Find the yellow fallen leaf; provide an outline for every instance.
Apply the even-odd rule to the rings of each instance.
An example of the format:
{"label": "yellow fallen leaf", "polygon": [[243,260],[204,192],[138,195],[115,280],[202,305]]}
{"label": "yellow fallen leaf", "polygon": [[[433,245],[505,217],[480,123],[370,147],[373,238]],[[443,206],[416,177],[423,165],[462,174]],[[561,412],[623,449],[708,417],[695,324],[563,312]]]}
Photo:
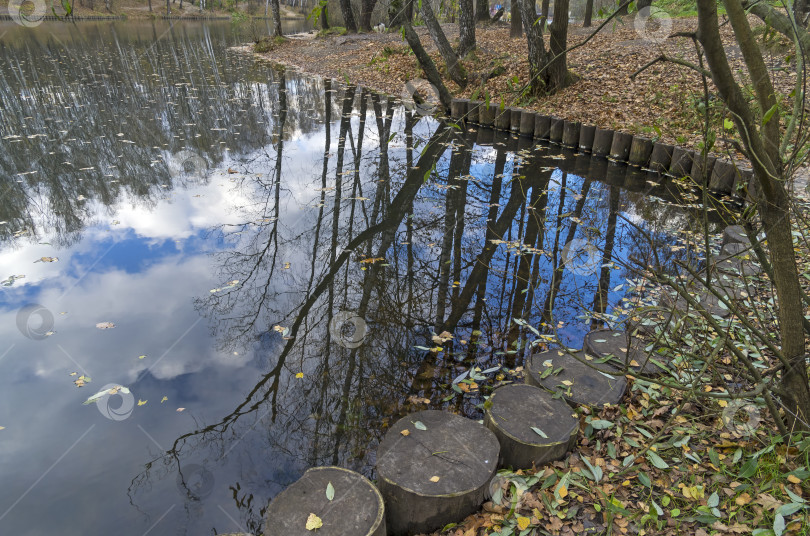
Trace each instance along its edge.
{"label": "yellow fallen leaf", "polygon": [[568,380],[564,380],[560,382],[566,386],[570,386],[574,383]]}
{"label": "yellow fallen leaf", "polygon": [[149,401],[147,400],[140,400],[139,398],[138,402],[138,406],[146,405],[145,404]]}
{"label": "yellow fallen leaf", "polygon": [[0,426],[0,430],[4,430],[6,428],[4,426]]}
{"label": "yellow fallen leaf", "polygon": [[561,485],[558,490],[559,495],[561,498],[565,498],[568,494],[568,491],[566,486],[565,485]]}
{"label": "yellow fallen leaf", "polygon": [[168,400],[168,397],[167,396],[163,396],[160,403],[162,404],[164,402]]}
{"label": "yellow fallen leaf", "polygon": [[289,262],[285,262],[283,268],[284,269],[288,269],[290,268],[290,264]]}
{"label": "yellow fallen leaf", "polygon": [[76,376],[77,374],[77,372],[72,372],[68,375],[71,376]]}
{"label": "yellow fallen leaf", "polygon": [[410,435],[410,431],[408,429],[404,429],[399,433],[403,436],[407,436]]}
{"label": "yellow fallen leaf", "polygon": [[517,522],[518,528],[522,531],[527,529],[530,523],[530,518],[522,516],[517,516]]}
{"label": "yellow fallen leaf", "polygon": [[440,477],[439,476],[434,476],[430,478],[430,481],[436,483],[434,482],[438,482],[440,479]]}
{"label": "yellow fallen leaf", "polygon": [[143,359],[147,357],[146,355],[140,355],[139,354],[138,359]]}
{"label": "yellow fallen leaf", "polygon": [[177,412],[181,412],[185,410],[187,408],[181,407],[176,409]]}
{"label": "yellow fallen leaf", "polygon": [[299,379],[303,378],[304,376],[303,372],[300,372],[296,374],[295,377]]}
{"label": "yellow fallen leaf", "polygon": [[306,521],[306,525],[305,526],[306,530],[313,531],[323,526],[323,522],[318,516],[313,513],[310,513]]}
{"label": "yellow fallen leaf", "polygon": [[750,503],[752,498],[751,497],[748,493],[742,493],[741,495],[735,498],[735,503],[740,506],[743,506]]}
{"label": "yellow fallen leaf", "polygon": [[792,483],[797,484],[801,483],[801,480],[797,477],[796,476],[791,474],[787,476],[788,481]]}

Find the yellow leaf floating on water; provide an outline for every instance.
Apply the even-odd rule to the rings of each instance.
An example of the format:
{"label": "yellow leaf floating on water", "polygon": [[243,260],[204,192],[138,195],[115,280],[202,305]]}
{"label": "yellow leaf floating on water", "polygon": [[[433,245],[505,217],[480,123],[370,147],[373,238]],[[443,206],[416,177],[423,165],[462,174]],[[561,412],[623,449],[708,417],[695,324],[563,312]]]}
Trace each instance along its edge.
{"label": "yellow leaf floating on water", "polygon": [[0,430],[4,430],[6,428],[4,426],[0,426]]}
{"label": "yellow leaf floating on water", "polygon": [[434,476],[430,478],[430,481],[436,483],[434,482],[438,482],[440,479],[440,477],[439,476]]}
{"label": "yellow leaf floating on water", "polygon": [[138,356],[138,359],[143,359],[147,357],[146,355],[142,355]]}
{"label": "yellow leaf floating on water", "polygon": [[160,403],[162,404],[164,402],[168,400],[168,397],[167,396],[163,396]]}
{"label": "yellow leaf floating on water", "polygon": [[295,377],[299,379],[303,378],[304,376],[303,372],[300,372],[296,374]]}
{"label": "yellow leaf floating on water", "polygon": [[310,513],[306,521],[306,525],[305,526],[306,530],[314,531],[323,526],[323,522],[318,516],[313,513]]}
{"label": "yellow leaf floating on water", "polygon": [[138,402],[138,406],[146,405],[145,404],[149,401],[147,400],[140,400],[139,398]]}
{"label": "yellow leaf floating on water", "polygon": [[518,528],[522,531],[527,529],[530,523],[530,518],[522,516],[517,516],[517,522]]}
{"label": "yellow leaf floating on water", "polygon": [[101,322],[96,324],[96,328],[101,329],[110,329],[115,328],[115,324],[111,322]]}
{"label": "yellow leaf floating on water", "polygon": [[187,408],[181,407],[176,409],[177,412],[181,412],[185,410]]}

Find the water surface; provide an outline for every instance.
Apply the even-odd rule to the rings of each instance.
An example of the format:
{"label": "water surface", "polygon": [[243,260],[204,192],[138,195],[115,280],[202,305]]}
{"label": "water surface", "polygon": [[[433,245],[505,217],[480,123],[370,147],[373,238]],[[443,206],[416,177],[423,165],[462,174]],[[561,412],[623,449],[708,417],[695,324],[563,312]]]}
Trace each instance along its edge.
{"label": "water surface", "polygon": [[[394,99],[273,66],[227,48],[246,40],[229,24],[127,24],[45,24],[35,29],[0,25],[0,281],[0,473],[0,531],[5,534],[212,534],[242,531],[259,533],[266,502],[313,464],[339,464],[373,476],[374,448],[391,421],[414,409],[447,408],[479,419],[480,393],[509,377],[538,336],[512,319],[527,321],[543,335],[558,331],[566,344],[576,346],[594,323],[582,316],[587,310],[610,314],[632,286],[622,262],[642,262],[655,252],[644,241],[644,232],[660,238],[659,255],[670,256],[691,210],[674,204],[678,196],[621,167],[494,133],[461,130],[406,108]],[[485,370],[502,365],[468,394],[452,389],[452,380],[475,365]],[[127,388],[94,404],[82,404],[103,388]],[[432,337],[446,331],[455,337],[439,345]]]}

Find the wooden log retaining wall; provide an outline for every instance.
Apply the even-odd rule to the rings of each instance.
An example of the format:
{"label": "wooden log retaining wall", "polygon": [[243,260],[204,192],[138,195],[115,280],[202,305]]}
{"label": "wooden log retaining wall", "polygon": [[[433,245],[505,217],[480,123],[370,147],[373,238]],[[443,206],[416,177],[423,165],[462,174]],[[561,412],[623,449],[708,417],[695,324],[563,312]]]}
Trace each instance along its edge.
{"label": "wooden log retaining wall", "polygon": [[654,142],[647,138],[609,129],[604,129],[518,108],[502,108],[497,104],[489,104],[467,99],[453,99],[451,115],[454,120],[502,131],[518,133],[522,136],[552,143],[645,170],[649,170],[675,178],[691,177],[698,186],[707,183],[710,190],[723,194],[735,195],[742,185],[748,185],[753,176],[750,166],[743,162],[734,162],[712,156],[707,158],[705,171],[703,160],[698,152],[660,142]]}

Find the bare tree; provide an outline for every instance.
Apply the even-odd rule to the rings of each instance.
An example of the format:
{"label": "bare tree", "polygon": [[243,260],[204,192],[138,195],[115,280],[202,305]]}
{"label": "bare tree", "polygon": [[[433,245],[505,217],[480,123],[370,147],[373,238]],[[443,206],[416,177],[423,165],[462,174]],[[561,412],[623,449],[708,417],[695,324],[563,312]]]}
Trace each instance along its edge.
{"label": "bare tree", "polygon": [[345,28],[352,33],[357,33],[357,25],[353,13],[351,5],[351,0],[340,0],[341,15],[343,16]]}
{"label": "bare tree", "polygon": [[[521,0],[511,0],[511,16],[510,37],[514,38],[522,36],[522,20]],[[532,11],[534,11],[534,5],[532,5]],[[533,16],[532,21],[535,20]]]}
{"label": "bare tree", "polygon": [[480,22],[486,22],[490,21],[489,8],[489,4],[488,0],[476,0],[476,20]]}
{"label": "bare tree", "polygon": [[434,43],[437,47],[445,62],[450,78],[461,87],[465,87],[467,83],[467,76],[464,67],[460,62],[458,56],[452,47],[437,20],[430,2],[426,0],[421,3],[421,12],[427,28]]}
{"label": "bare tree", "polygon": [[458,56],[463,57],[476,47],[475,26],[475,20],[473,6],[473,0],[460,0],[459,28],[460,36],[458,51]]}

